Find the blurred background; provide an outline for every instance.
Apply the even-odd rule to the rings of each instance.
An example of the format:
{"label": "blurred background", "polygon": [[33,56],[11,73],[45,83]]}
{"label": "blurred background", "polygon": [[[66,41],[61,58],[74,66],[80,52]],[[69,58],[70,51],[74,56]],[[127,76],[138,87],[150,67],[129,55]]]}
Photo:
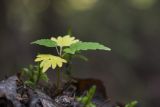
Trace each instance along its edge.
{"label": "blurred background", "polygon": [[82,78],[94,78],[101,79],[106,87],[108,94],[113,101],[118,101],[127,102],[133,100],[138,100],[143,107],[160,107],[160,35],[160,0],[9,0],[0,0],[0,76],[1,81],[6,76],[12,75],[21,70],[22,67],[25,67],[34,62],[33,60],[38,52],[43,53],[49,52],[52,50],[36,46],[31,46],[29,42],[42,38],[49,38],[52,36],[66,35],[68,28],[71,28],[75,37],[85,41],[97,41],[113,49],[111,52],[106,52],[100,51],[84,53],[89,59],[88,63],[83,61],[75,59],[74,62],[74,69],[73,75]]}

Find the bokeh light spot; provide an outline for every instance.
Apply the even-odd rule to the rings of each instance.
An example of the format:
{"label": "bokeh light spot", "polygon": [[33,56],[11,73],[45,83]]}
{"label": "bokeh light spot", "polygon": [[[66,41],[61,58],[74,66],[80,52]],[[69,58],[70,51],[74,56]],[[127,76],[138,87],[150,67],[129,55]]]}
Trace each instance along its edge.
{"label": "bokeh light spot", "polygon": [[97,0],[68,0],[69,3],[73,9],[78,10],[86,10],[90,9],[95,6],[95,4],[99,1]]}

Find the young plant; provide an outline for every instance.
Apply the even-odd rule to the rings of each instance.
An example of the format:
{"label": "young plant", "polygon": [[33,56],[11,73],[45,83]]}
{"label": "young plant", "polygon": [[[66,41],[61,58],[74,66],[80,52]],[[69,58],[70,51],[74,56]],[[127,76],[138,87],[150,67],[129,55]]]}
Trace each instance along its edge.
{"label": "young plant", "polygon": [[54,71],[58,66],[59,68],[57,70],[57,88],[59,88],[60,84],[60,69],[64,63],[70,64],[71,61],[73,57],[78,56],[85,59],[85,57],[79,55],[79,54],[81,51],[92,50],[103,50],[110,51],[111,49],[101,44],[94,42],[83,42],[77,39],[74,38],[76,37],[72,37],[69,35],[65,35],[64,37],[60,36],[56,38],[55,37],[51,37],[51,39],[41,39],[33,42],[30,44],[35,44],[47,47],[54,48],[57,50],[57,55],[47,54],[40,54],[36,56],[35,62],[40,62],[40,68],[42,68],[42,72],[44,73],[50,68],[52,68]]}
{"label": "young plant", "polygon": [[137,107],[138,101],[133,101],[125,105],[125,107]]}
{"label": "young plant", "polygon": [[96,106],[92,101],[92,99],[96,91],[96,86],[92,86],[89,90],[88,92],[87,90],[87,94],[84,96],[77,98],[78,101],[84,105],[84,107],[96,107]]}
{"label": "young plant", "polygon": [[28,78],[25,79],[27,79],[24,83],[27,85],[31,86],[32,88],[36,88],[36,87],[38,84],[40,80],[44,80],[44,81],[48,82],[48,78],[46,74],[42,72],[42,70],[39,65],[40,64],[36,65],[29,65],[29,67],[27,68],[23,68],[22,71],[22,75]]}

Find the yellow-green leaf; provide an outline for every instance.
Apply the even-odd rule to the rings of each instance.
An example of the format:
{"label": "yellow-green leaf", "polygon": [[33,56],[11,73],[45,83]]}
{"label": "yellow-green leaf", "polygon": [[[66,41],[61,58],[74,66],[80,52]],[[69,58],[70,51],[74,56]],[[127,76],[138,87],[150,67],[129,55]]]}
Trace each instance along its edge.
{"label": "yellow-green leaf", "polygon": [[48,54],[41,54],[36,56],[38,57],[35,59],[35,62],[40,62],[40,67],[42,68],[42,72],[46,72],[51,66],[53,70],[54,69],[58,66],[58,67],[62,67],[63,63],[67,63],[68,62],[64,59],[63,59],[60,57]]}
{"label": "yellow-green leaf", "polygon": [[56,38],[52,37],[51,40],[57,43],[57,45],[61,47],[70,46],[70,45],[75,43],[80,41],[77,39],[74,38],[76,37],[72,37],[69,35],[67,35],[63,37],[60,36]]}

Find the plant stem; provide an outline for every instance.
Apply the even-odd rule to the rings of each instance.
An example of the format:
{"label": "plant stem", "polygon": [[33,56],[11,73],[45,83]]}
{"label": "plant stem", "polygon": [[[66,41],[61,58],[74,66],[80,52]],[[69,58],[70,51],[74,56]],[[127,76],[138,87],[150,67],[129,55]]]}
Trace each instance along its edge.
{"label": "plant stem", "polygon": [[36,87],[38,84],[41,76],[41,72],[40,65],[39,63],[37,69],[38,70],[38,74],[37,79],[35,85]]}
{"label": "plant stem", "polygon": [[[61,88],[60,87],[60,85],[61,81],[59,80],[61,80],[60,77],[60,69],[58,69],[57,74],[57,89]],[[60,51],[57,51],[60,57],[62,57],[62,52],[63,48],[61,46],[59,50]],[[57,48],[57,50],[58,50],[58,49]]]}
{"label": "plant stem", "polygon": [[58,68],[57,75],[57,89],[61,88],[60,87],[60,70]]}
{"label": "plant stem", "polygon": [[63,51],[62,47],[60,47],[59,56],[62,57],[62,49]]}
{"label": "plant stem", "polygon": [[57,47],[56,46],[56,50],[58,54],[59,56],[60,54],[60,53]]}

